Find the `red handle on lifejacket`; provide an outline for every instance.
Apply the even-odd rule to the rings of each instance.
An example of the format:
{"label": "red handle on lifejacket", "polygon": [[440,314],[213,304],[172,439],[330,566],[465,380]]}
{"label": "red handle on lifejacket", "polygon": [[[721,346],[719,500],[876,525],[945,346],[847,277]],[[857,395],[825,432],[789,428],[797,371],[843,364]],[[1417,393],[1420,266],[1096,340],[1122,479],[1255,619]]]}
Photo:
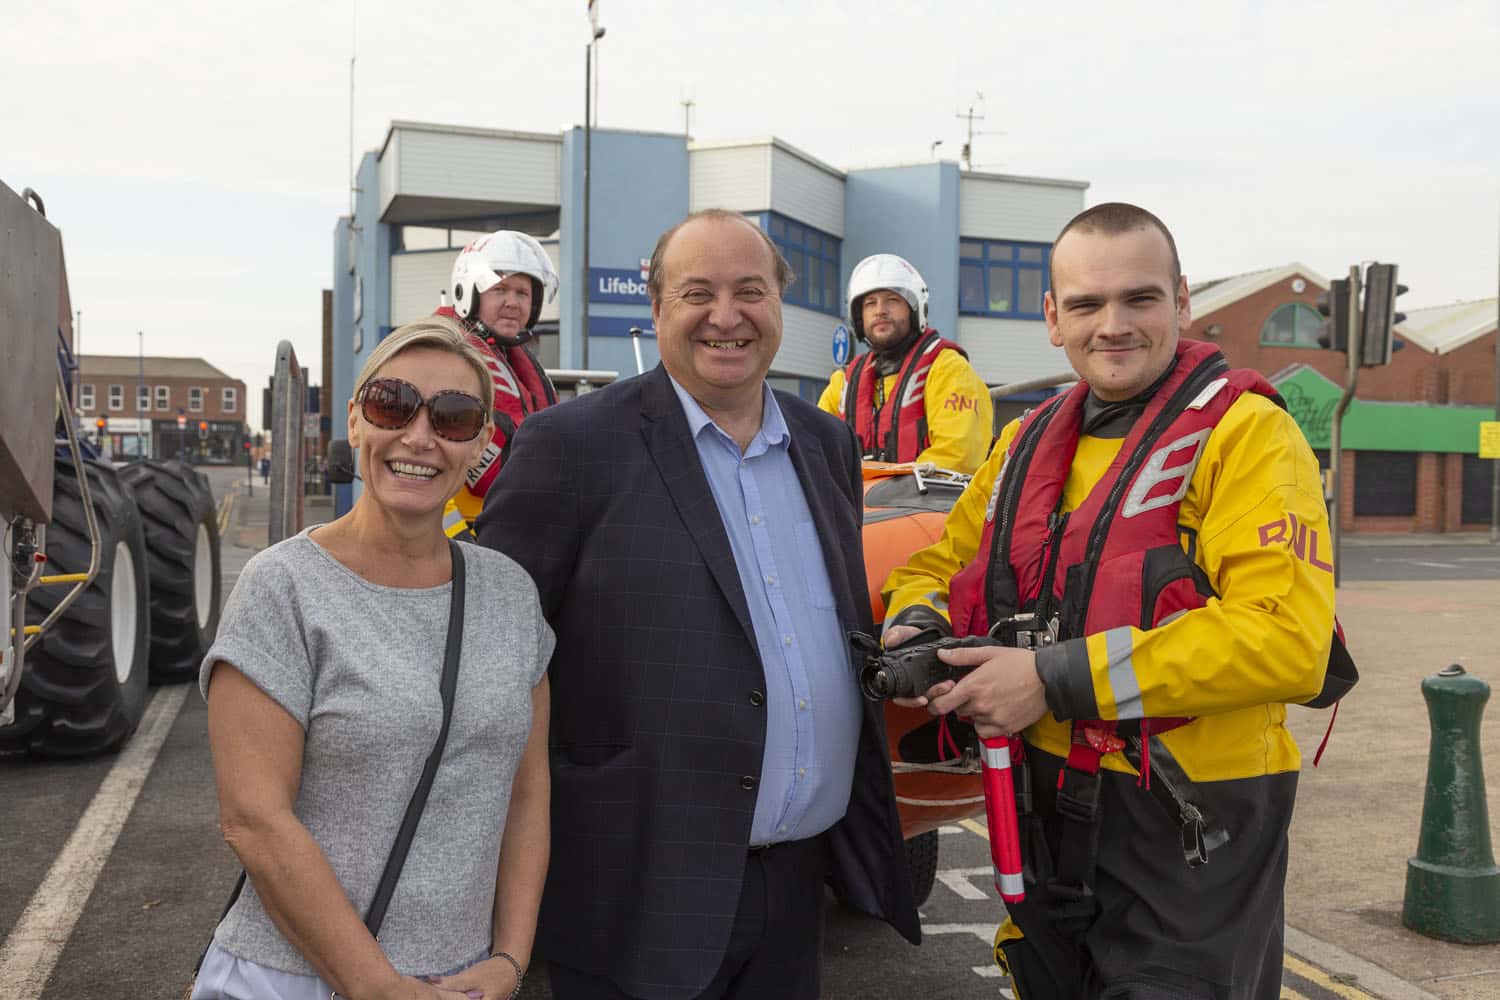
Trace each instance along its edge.
{"label": "red handle on lifejacket", "polygon": [[1024,901],[1020,841],[1016,811],[1009,739],[1005,737],[981,738],[984,794],[996,888],[1004,901],[1014,903]]}

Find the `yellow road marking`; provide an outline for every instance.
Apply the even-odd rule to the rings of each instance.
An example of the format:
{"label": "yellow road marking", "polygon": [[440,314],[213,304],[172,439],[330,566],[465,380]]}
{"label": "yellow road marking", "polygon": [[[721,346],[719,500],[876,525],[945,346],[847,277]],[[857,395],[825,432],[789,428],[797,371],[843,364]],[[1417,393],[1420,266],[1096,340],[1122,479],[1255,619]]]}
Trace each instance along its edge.
{"label": "yellow road marking", "polygon": [[1320,987],[1350,1000],[1369,1000],[1372,994],[1346,983],[1336,980],[1322,970],[1287,952],[1285,956],[1285,968]]}
{"label": "yellow road marking", "polygon": [[1281,988],[1281,1000],[1310,1000],[1305,995],[1283,984]]}
{"label": "yellow road marking", "polygon": [[989,840],[989,834],[986,826],[970,818],[960,820],[959,825],[985,839]]}

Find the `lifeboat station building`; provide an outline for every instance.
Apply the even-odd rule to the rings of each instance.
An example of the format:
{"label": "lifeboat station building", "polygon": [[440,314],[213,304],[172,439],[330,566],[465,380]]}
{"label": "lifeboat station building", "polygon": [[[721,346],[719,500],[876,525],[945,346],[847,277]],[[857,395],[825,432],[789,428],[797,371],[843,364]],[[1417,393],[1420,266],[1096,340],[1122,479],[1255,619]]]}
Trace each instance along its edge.
{"label": "lifeboat station building", "polygon": [[1085,182],[964,171],[949,161],[854,169],[840,168],[775,138],[704,142],[676,134],[596,129],[590,135],[587,276],[584,272],[584,134],[581,127],[551,134],[393,122],[380,148],[365,153],[358,171],[353,216],[340,218],[333,231],[333,412],[342,412],[359,368],[382,336],[437,309],[458,251],[476,236],[505,227],[531,233],[545,245],[562,280],[559,295],[540,315],[538,354],[549,369],[608,371],[623,377],[637,373],[629,330],[639,326],[645,367],[657,363],[645,278],[648,259],[660,234],[692,211],[714,207],[740,212],[763,228],[781,249],[796,277],[784,300],[784,338],[771,373],[772,385],[815,400],[835,366],[836,329],[845,325],[843,291],[854,264],[871,253],[890,252],[905,256],[923,273],[931,292],[930,324],[965,348],[981,376],[993,386],[1066,372],[1066,359],[1047,340],[1042,311],[1052,241],[1068,219],[1084,208]]}

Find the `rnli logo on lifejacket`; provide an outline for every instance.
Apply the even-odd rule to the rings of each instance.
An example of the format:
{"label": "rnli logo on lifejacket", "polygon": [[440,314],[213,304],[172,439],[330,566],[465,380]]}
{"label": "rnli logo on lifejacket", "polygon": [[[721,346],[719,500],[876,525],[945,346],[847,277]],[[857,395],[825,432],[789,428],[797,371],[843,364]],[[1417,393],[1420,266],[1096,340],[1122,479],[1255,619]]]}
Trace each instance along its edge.
{"label": "rnli logo on lifejacket", "polygon": [[1258,529],[1260,546],[1286,545],[1296,558],[1304,560],[1316,568],[1329,572],[1333,570],[1330,551],[1330,562],[1319,558],[1319,534],[1317,530],[1311,530],[1290,511],[1287,517],[1261,525]]}
{"label": "rnli logo on lifejacket", "polygon": [[976,410],[977,405],[976,400],[962,395],[955,390],[944,403],[943,409],[961,412]]}
{"label": "rnli logo on lifejacket", "polygon": [[1176,440],[1153,452],[1136,478],[1121,509],[1121,516],[1127,518],[1179,502],[1185,495],[1206,441],[1213,428],[1205,428]]}

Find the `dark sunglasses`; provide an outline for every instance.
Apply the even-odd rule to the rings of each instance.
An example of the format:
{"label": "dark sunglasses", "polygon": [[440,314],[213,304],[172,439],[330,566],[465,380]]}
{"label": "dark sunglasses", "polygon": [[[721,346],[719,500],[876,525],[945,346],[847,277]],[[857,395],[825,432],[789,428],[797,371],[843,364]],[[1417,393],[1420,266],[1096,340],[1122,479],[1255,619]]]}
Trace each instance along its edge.
{"label": "dark sunglasses", "polygon": [[356,397],[365,420],[376,427],[387,430],[396,430],[407,426],[423,406],[427,407],[433,432],[440,437],[453,442],[467,442],[478,436],[485,425],[486,413],[482,400],[468,393],[457,390],[441,390],[425,401],[417,387],[399,378],[377,377],[366,382]]}

